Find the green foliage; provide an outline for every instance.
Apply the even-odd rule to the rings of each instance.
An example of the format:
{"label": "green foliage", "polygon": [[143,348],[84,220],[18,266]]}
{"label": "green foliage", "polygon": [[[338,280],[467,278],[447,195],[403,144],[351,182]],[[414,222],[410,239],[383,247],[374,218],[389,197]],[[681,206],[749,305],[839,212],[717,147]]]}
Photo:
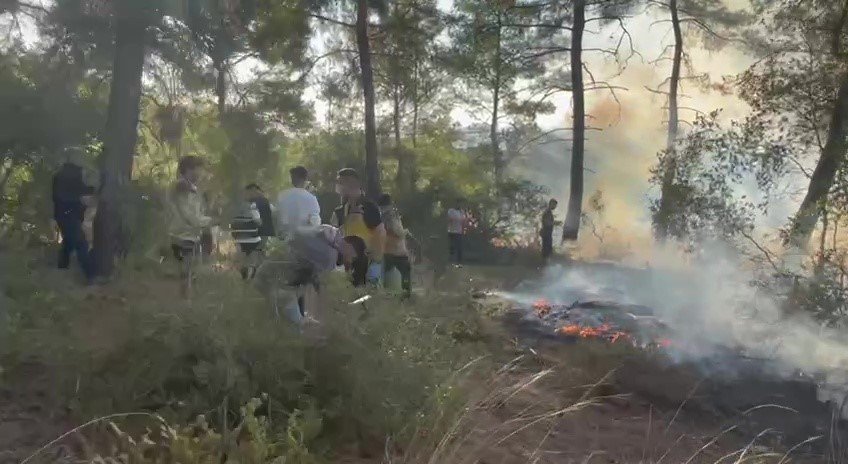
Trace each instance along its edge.
{"label": "green foliage", "polygon": [[[216,432],[200,434],[214,440],[226,422],[229,431],[260,427],[250,432],[263,447],[251,450],[306,463],[347,443],[380,443],[386,435],[403,444],[420,421],[428,421],[435,395],[443,395],[454,372],[482,352],[477,315],[468,308],[471,301],[463,293],[434,297],[409,306],[378,294],[362,306],[348,303],[358,297],[342,275],[333,275],[322,285],[328,300],[321,329],[329,343],[304,338],[284,322],[275,320],[270,306],[253,288],[245,287],[235,272],[202,271],[196,287],[196,298],[190,306],[176,296],[177,283],[170,262],[135,271],[124,270],[124,285],[103,295],[91,296],[68,289],[57,271],[45,270],[38,261],[14,255],[1,264],[19,269],[15,275],[4,275],[0,287],[9,301],[0,315],[0,364],[12,375],[21,360],[50,366],[57,396],[68,402],[75,416],[81,420],[121,411],[156,410],[171,422],[186,423],[203,413]],[[243,413],[241,422],[220,412],[250,402],[260,392],[268,392],[267,425],[252,423],[253,413]],[[167,440],[190,437],[181,432]],[[43,274],[41,281],[33,278],[35,271]]]}
{"label": "green foliage", "polygon": [[48,60],[36,54],[13,51],[0,55],[0,118],[3,122],[0,127],[0,236],[11,231],[39,235],[49,235],[49,220],[51,216],[50,189],[52,172],[65,161],[72,160],[90,166],[96,146],[92,139],[102,128],[104,91],[95,76],[84,76],[64,54]]}
{"label": "green foliage", "polygon": [[[699,117],[693,130],[678,143],[675,152],[675,184],[667,201],[671,204],[670,215],[661,218],[658,200],[652,206],[655,224],[666,224],[670,235],[686,243],[693,243],[720,238],[730,238],[741,232],[748,232],[753,225],[753,218],[768,205],[768,192],[775,188],[785,168],[787,148],[782,142],[770,143],[764,122],[753,118],[740,122],[733,122],[729,128],[722,127],[717,121],[718,111],[706,116]],[[739,191],[752,186],[763,193],[763,197],[749,196]],[[652,182],[658,186],[662,181],[662,170],[658,168],[653,171]],[[658,167],[670,166],[661,159]],[[668,155],[664,151],[660,157]]]}

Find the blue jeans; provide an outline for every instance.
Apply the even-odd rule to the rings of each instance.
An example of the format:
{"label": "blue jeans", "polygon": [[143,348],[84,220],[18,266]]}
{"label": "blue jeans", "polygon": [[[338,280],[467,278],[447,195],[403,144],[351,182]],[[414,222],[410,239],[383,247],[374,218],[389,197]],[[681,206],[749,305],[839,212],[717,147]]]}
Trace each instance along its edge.
{"label": "blue jeans", "polygon": [[76,253],[78,261],[86,279],[90,280],[94,278],[94,271],[89,252],[89,246],[82,228],[82,222],[79,218],[69,215],[65,215],[56,218],[59,229],[62,236],[62,242],[59,254],[58,267],[61,269],[68,269],[70,262],[70,258],[73,253]]}
{"label": "blue jeans", "polygon": [[463,259],[463,234],[453,233],[449,233],[449,257],[455,259],[456,264],[462,263]]}

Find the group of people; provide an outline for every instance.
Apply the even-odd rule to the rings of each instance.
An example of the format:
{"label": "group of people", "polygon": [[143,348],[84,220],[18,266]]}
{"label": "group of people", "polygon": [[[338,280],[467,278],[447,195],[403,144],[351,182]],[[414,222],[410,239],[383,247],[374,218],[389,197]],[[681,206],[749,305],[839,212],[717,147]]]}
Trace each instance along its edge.
{"label": "group of people", "polygon": [[[298,166],[290,170],[291,187],[281,192],[275,202],[270,201],[259,185],[252,183],[245,187],[243,205],[229,224],[233,238],[240,250],[242,261],[240,271],[243,279],[252,279],[265,253],[267,242],[273,237],[283,240],[304,258],[310,271],[299,274],[312,275],[343,265],[355,286],[378,285],[384,280],[384,276],[395,270],[399,273],[404,297],[412,294],[412,264],[407,241],[409,234],[389,194],[382,194],[375,202],[364,194],[359,173],[349,167],[337,172],[336,189],[341,203],[334,209],[329,224],[322,223],[321,207],[315,195],[307,188],[309,175],[306,168]],[[204,170],[202,157],[186,156],[179,160],[176,180],[168,192],[168,234],[174,259],[183,263],[203,254],[204,237],[213,225],[222,225],[208,214],[205,199],[198,187]],[[72,254],[76,254],[87,281],[92,281],[95,273],[82,223],[86,208],[95,190],[84,183],[81,166],[66,162],[53,178],[54,217],[62,235],[58,266],[67,269]],[[447,213],[450,259],[457,264],[463,263],[463,241],[471,219],[461,198]],[[542,257],[548,260],[553,249],[554,212],[558,201],[551,199],[541,218]],[[304,277],[292,284],[302,284],[308,279]]]}
{"label": "group of people", "polygon": [[[322,223],[321,207],[316,197],[307,187],[309,174],[306,168],[298,166],[290,170],[291,188],[281,192],[273,204],[257,184],[246,186],[243,205],[230,223],[231,233],[242,254],[241,274],[244,279],[252,278],[263,258],[268,240],[273,237],[284,241],[296,259],[291,285],[300,286],[314,281],[314,275],[344,264],[354,285],[380,284],[385,274],[395,269],[399,272],[404,296],[410,297],[412,264],[407,243],[407,232],[389,194],[382,194],[375,203],[364,194],[358,172],[347,167],[337,173],[336,190],[341,199],[328,224]],[[198,254],[201,232],[213,225],[213,219],[206,214],[197,186],[203,167],[202,159],[192,156],[181,158],[178,167],[178,180],[172,188],[168,203],[171,210],[169,234],[176,259],[181,261]]]}

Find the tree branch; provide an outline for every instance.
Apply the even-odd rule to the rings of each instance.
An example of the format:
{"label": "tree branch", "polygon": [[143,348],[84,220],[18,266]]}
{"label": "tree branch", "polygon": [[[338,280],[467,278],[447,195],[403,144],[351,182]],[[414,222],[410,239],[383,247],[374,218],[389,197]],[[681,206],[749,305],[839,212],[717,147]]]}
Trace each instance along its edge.
{"label": "tree branch", "polygon": [[333,24],[342,26],[355,29],[356,25],[332,18],[327,17],[319,14],[310,14],[310,17],[326,22]]}

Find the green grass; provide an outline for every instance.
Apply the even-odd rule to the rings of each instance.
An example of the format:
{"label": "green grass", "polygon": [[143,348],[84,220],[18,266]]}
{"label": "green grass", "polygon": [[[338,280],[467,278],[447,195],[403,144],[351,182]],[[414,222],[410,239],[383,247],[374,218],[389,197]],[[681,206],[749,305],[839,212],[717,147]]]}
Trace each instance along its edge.
{"label": "green grass", "polygon": [[1,288],[11,304],[3,311],[0,338],[0,380],[10,386],[23,365],[37,365],[49,372],[59,400],[53,407],[68,407],[78,423],[109,414],[143,411],[159,413],[168,423],[189,424],[201,413],[220,428],[239,426],[238,409],[255,397],[267,394],[271,434],[287,437],[293,424],[309,423],[301,444],[312,459],[331,459],[338,449],[353,448],[372,453],[382,450],[388,437],[396,446],[403,446],[432,415],[441,415],[461,392],[451,387],[456,371],[489,350],[480,337],[478,315],[473,311],[466,291],[422,297],[413,304],[401,304],[396,298],[378,293],[364,305],[350,305],[360,295],[338,275],[331,275],[323,285],[328,298],[320,343],[299,334],[286,321],[276,321],[261,293],[243,283],[235,272],[207,270],[200,275],[191,305],[177,297],[177,284],[155,265],[123,271],[120,281],[108,288],[91,291],[76,289],[66,275],[44,269],[44,265],[26,258],[6,256],[20,272],[5,275]]}

